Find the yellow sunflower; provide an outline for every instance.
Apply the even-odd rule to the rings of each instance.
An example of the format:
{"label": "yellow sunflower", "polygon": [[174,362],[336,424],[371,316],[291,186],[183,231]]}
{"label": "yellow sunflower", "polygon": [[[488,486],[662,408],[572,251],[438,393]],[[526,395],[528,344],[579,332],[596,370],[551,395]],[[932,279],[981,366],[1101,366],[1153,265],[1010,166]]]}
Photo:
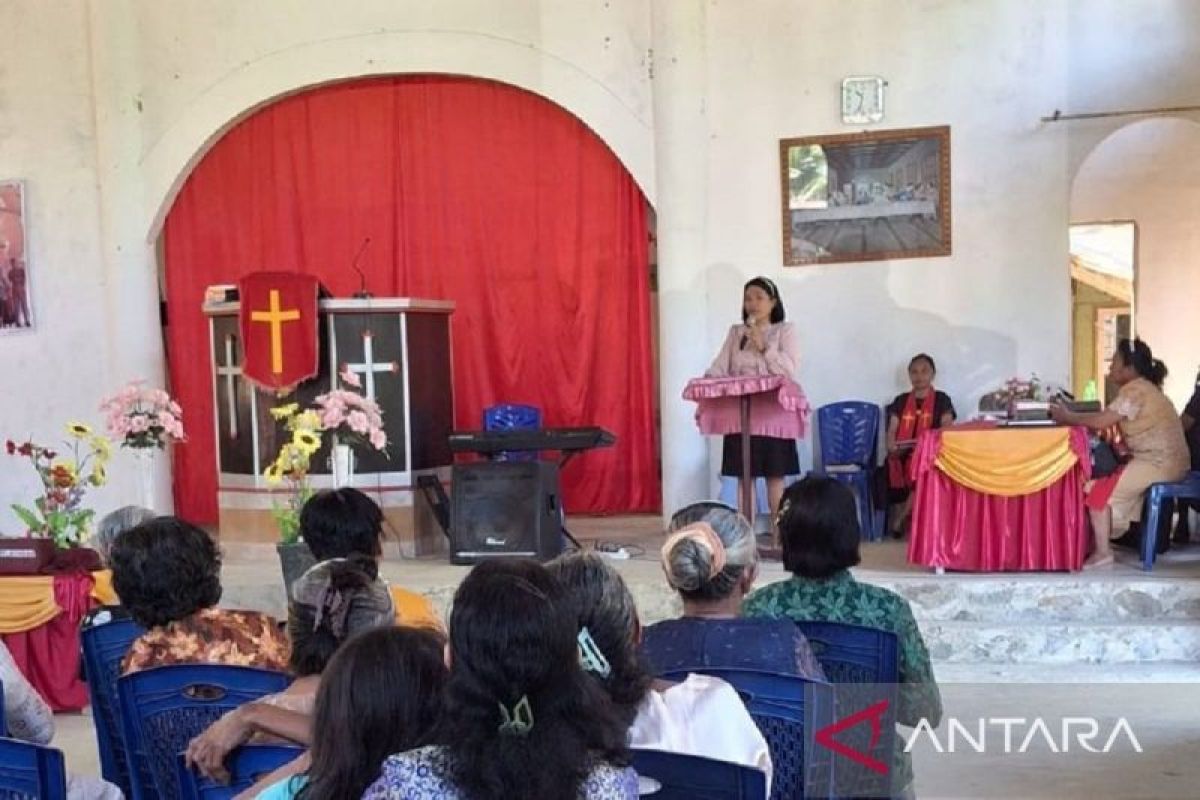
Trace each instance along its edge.
{"label": "yellow sunflower", "polygon": [[292,420],[290,424],[293,430],[300,430],[315,431],[321,429],[321,420],[320,416],[316,411],[309,409],[299,414]]}
{"label": "yellow sunflower", "polygon": [[292,416],[298,411],[299,407],[298,403],[293,402],[285,405],[271,408],[270,413],[273,418],[277,420],[285,420]]}
{"label": "yellow sunflower", "polygon": [[106,462],[112,457],[111,444],[108,439],[102,436],[94,435],[89,438],[89,443],[94,451],[96,459],[101,462]]}
{"label": "yellow sunflower", "polygon": [[306,456],[310,456],[320,448],[321,444],[321,437],[311,430],[299,429],[294,432],[291,444]]}
{"label": "yellow sunflower", "polygon": [[98,462],[94,465],[88,481],[93,487],[100,487],[104,485],[107,479],[106,472],[104,465]]}
{"label": "yellow sunflower", "polygon": [[278,459],[269,465],[264,471],[264,476],[269,484],[276,485],[282,481],[283,477],[283,467]]}
{"label": "yellow sunflower", "polygon": [[92,435],[92,429],[87,424],[80,422],[70,422],[67,426],[67,431],[73,438],[81,439]]}

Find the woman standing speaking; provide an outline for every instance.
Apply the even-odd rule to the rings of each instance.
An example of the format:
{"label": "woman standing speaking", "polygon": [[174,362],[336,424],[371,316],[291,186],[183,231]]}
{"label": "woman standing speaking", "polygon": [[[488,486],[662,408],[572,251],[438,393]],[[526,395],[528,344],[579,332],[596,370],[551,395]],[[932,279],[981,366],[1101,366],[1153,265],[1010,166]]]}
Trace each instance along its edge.
{"label": "woman standing speaking", "polygon": [[[720,351],[706,373],[706,377],[730,377],[782,375],[795,382],[799,361],[799,346],[794,326],[786,320],[786,313],[776,284],[768,278],[760,276],[747,281],[743,289],[742,323],[732,326]],[[795,440],[766,436],[752,435],[750,447],[751,475],[765,478],[772,521],[776,517],[783,492],[785,475],[799,474],[799,463]],[[739,496],[741,489],[742,463],[741,434],[729,434],[724,437],[721,476],[739,477]]]}

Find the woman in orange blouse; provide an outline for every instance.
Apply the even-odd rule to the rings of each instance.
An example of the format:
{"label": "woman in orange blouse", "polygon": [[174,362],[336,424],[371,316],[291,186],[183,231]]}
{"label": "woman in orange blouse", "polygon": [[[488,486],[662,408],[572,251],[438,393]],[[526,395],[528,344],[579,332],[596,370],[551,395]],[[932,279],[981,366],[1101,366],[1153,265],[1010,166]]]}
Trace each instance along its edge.
{"label": "woman in orange blouse", "polygon": [[1084,564],[1085,568],[1109,565],[1114,562],[1109,541],[1125,534],[1133,523],[1140,520],[1144,494],[1153,483],[1178,481],[1183,478],[1189,468],[1189,453],[1178,413],[1160,388],[1168,372],[1163,362],[1154,358],[1150,348],[1141,339],[1120,341],[1107,374],[1120,388],[1117,398],[1103,412],[1086,414],[1074,413],[1060,406],[1051,406],[1051,415],[1059,424],[1082,425],[1097,431],[1117,425],[1133,458],[1122,471],[1106,507],[1099,511],[1090,510],[1095,542],[1095,550]]}

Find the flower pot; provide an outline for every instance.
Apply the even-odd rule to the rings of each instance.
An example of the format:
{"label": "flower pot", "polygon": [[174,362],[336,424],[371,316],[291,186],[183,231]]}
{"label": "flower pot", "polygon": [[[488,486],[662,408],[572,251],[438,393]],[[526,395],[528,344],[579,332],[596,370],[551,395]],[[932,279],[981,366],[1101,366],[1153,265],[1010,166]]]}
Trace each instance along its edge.
{"label": "flower pot", "polygon": [[0,538],[0,574],[15,575],[34,575],[41,574],[44,568],[55,560],[56,550],[54,543],[50,538]]}
{"label": "flower pot", "polygon": [[291,600],[291,588],[293,583],[310,568],[315,565],[316,561],[305,541],[291,543],[277,543],[276,548],[279,557],[283,578],[288,599]]}
{"label": "flower pot", "polygon": [[333,445],[331,458],[334,488],[342,488],[350,486],[354,475],[355,463],[355,454],[350,445],[338,442]]}

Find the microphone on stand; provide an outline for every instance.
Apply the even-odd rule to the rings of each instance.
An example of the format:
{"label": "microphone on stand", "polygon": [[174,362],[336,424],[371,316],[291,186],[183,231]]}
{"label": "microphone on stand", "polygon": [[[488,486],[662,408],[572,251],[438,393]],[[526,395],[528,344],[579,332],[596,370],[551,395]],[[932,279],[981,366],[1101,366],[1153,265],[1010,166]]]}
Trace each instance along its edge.
{"label": "microphone on stand", "polygon": [[358,263],[365,250],[371,242],[371,238],[367,235],[364,239],[357,253],[352,262],[352,269],[360,276],[360,290],[352,296],[357,299],[370,299],[373,295],[366,290],[366,280],[365,275],[362,270],[358,267]]}

